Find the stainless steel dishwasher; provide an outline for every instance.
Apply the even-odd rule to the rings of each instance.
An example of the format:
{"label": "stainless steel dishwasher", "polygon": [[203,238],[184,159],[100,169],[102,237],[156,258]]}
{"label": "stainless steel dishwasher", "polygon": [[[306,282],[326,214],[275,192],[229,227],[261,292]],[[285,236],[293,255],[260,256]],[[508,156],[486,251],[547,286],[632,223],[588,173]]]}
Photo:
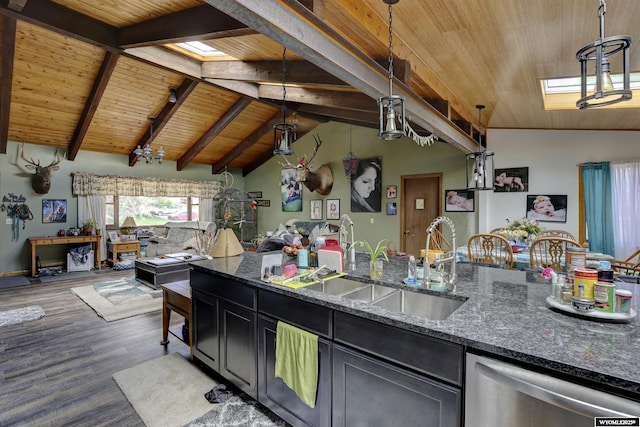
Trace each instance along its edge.
{"label": "stainless steel dishwasher", "polygon": [[525,369],[518,366],[493,359],[468,353],[466,361],[465,414],[465,426],[470,427],[567,427],[594,427],[596,417],[640,417],[640,403],[626,399]]}

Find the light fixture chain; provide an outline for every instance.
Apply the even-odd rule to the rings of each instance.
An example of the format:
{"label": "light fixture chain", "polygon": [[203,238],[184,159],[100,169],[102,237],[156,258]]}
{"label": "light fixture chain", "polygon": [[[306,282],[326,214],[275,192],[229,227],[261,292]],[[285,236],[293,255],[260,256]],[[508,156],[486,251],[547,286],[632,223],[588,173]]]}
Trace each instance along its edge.
{"label": "light fixture chain", "polygon": [[392,49],[393,47],[392,24],[392,4],[388,4],[389,18],[389,38],[388,55],[389,69],[390,95],[392,91],[392,81],[394,76],[393,67],[393,53]]}
{"label": "light fixture chain", "polygon": [[286,47],[284,47],[283,52],[282,73],[283,78],[282,83],[283,96],[282,103],[283,119],[283,123],[286,119],[286,109],[285,105],[286,95]]}

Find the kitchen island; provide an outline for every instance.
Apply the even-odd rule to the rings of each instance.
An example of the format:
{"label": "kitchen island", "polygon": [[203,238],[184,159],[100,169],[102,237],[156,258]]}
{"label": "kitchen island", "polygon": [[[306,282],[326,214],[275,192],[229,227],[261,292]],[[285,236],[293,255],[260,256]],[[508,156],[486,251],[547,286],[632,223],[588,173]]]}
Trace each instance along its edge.
{"label": "kitchen island", "polygon": [[[550,309],[545,299],[551,292],[551,284],[535,272],[513,271],[462,264],[457,265],[458,276],[455,292],[451,292],[448,297],[464,301],[462,305],[444,320],[433,320],[388,310],[357,300],[339,297],[307,288],[293,289],[259,281],[262,254],[246,253],[237,257],[197,261],[191,264],[196,274],[211,275],[214,280],[192,284],[193,289],[215,287],[217,279],[223,279],[257,292],[254,300],[260,300],[260,295],[282,297],[305,304],[309,308],[315,307],[330,310],[329,329],[339,331],[342,322],[356,325],[368,323],[380,328],[378,332],[395,331],[411,339],[423,337],[431,341],[425,347],[438,347],[443,359],[457,360],[457,348],[462,349],[461,355],[472,352],[488,355],[536,370],[551,376],[582,384],[640,402],[640,373],[637,368],[640,357],[640,343],[637,321],[624,324],[604,323],[571,316]],[[456,368],[446,367],[430,373],[428,368],[415,367],[404,360],[392,362],[409,367],[409,374],[415,370],[442,381],[440,389],[452,394],[456,406],[460,409],[464,378],[462,363]],[[385,267],[383,280],[377,283],[419,293],[433,293],[427,290],[404,286],[403,281],[406,274],[407,259],[393,258]],[[366,255],[358,253],[356,270],[347,273],[356,280],[368,280],[369,265]],[[346,341],[330,331],[325,334],[328,342]],[[321,318],[322,314],[309,313],[308,317]],[[389,358],[376,349],[370,353]],[[407,349],[397,349],[398,357]],[[462,415],[452,425],[461,424]],[[194,328],[198,330],[197,319]]]}

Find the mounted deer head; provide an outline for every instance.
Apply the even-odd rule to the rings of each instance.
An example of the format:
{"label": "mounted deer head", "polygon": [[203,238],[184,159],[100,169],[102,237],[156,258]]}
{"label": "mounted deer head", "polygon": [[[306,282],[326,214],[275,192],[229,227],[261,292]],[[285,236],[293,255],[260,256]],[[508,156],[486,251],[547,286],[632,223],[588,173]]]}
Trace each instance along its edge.
{"label": "mounted deer head", "polygon": [[55,156],[54,161],[47,166],[41,166],[39,161],[34,161],[33,158],[27,160],[24,155],[24,144],[22,144],[20,151],[20,158],[28,163],[24,166],[28,169],[35,170],[35,174],[32,177],[32,187],[35,192],[39,194],[47,194],[49,191],[51,183],[51,172],[59,169],[58,163],[62,160],[58,154],[58,149],[56,149],[54,156]]}
{"label": "mounted deer head", "polygon": [[286,163],[280,163],[283,167],[296,169],[297,181],[302,182],[311,192],[315,191],[321,195],[328,195],[332,189],[333,181],[332,172],[328,164],[321,165],[320,167],[315,170],[311,171],[312,163],[322,142],[317,134],[314,134],[314,138],[316,142],[316,147],[310,159],[306,161],[304,156],[299,160],[297,165],[292,164],[287,158],[283,156]]}

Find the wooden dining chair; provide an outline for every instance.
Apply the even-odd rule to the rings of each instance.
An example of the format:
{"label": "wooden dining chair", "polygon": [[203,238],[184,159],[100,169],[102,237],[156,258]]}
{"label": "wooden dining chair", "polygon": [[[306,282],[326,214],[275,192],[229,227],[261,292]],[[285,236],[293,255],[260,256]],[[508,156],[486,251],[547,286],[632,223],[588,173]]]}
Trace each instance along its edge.
{"label": "wooden dining chair", "polygon": [[555,272],[565,271],[564,258],[568,247],[580,247],[579,243],[573,239],[561,237],[539,237],[534,240],[529,249],[530,265],[531,269],[543,269],[550,266]]}
{"label": "wooden dining chair", "polygon": [[572,233],[562,230],[547,229],[540,232],[537,237],[539,238],[542,237],[561,237],[570,239],[576,241],[576,239],[573,235]]}
{"label": "wooden dining chair", "polygon": [[452,249],[451,244],[445,237],[439,228],[435,228],[431,234],[430,241],[430,250],[442,251],[444,253],[449,253]]}
{"label": "wooden dining chair", "polygon": [[475,234],[470,237],[468,241],[468,253],[469,261],[473,263],[478,263],[490,265],[497,265],[507,269],[512,269],[514,265],[514,258],[511,246],[507,239],[500,235],[494,234]]}
{"label": "wooden dining chair", "polygon": [[610,261],[612,269],[620,275],[631,276],[640,276],[640,249],[630,256],[624,260],[620,260],[614,259]]}

